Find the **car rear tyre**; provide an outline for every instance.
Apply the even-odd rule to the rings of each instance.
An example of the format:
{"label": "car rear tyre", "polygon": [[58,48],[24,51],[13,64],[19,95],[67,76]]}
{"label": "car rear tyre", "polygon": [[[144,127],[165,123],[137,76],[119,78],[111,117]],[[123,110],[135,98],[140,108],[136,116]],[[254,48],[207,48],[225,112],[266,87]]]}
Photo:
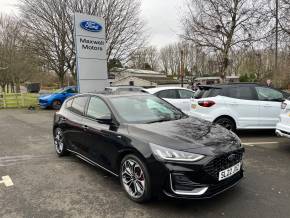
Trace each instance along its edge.
{"label": "car rear tyre", "polygon": [[141,159],[134,155],[126,155],[121,162],[120,169],[120,181],[124,190],[129,198],[134,201],[138,203],[143,203],[150,200],[151,198],[151,189],[149,173],[145,164]]}
{"label": "car rear tyre", "polygon": [[62,104],[60,100],[54,100],[52,103],[52,108],[55,110],[59,110],[61,108],[61,104]]}
{"label": "car rear tyre", "polygon": [[218,118],[214,123],[222,126],[225,128],[234,132],[236,131],[236,127],[235,123],[232,119],[225,117],[220,117],[222,118]]}
{"label": "car rear tyre", "polygon": [[66,147],[64,142],[65,142],[63,133],[62,129],[58,128],[55,129],[54,139],[54,143],[56,152],[58,156],[65,156],[67,153]]}

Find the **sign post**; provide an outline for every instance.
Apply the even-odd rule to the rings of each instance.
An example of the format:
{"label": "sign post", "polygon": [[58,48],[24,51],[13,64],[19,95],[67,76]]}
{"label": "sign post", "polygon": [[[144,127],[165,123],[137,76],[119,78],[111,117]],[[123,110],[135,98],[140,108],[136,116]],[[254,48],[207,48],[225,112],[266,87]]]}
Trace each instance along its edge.
{"label": "sign post", "polygon": [[75,13],[74,17],[75,39],[76,52],[77,70],[77,78],[78,88],[80,93],[102,91],[109,85],[107,69],[106,44],[105,23],[102,18],[79,13]]}

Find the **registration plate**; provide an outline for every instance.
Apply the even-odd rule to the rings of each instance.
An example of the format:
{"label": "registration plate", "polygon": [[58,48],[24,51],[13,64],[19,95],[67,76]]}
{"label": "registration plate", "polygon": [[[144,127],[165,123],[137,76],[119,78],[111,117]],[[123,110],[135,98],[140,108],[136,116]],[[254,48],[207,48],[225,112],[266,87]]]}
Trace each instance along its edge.
{"label": "registration plate", "polygon": [[238,172],[240,171],[241,167],[241,163],[239,163],[229,168],[219,172],[219,181],[223,180],[232,176]]}

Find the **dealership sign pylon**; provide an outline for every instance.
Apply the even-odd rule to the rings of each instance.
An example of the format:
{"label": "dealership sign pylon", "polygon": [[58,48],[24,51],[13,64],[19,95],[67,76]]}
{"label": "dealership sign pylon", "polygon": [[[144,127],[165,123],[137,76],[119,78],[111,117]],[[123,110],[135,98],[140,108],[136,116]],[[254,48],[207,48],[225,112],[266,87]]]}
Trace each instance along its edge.
{"label": "dealership sign pylon", "polygon": [[105,24],[104,19],[99,17],[87,15],[88,14],[75,13],[74,18],[75,38],[77,69],[77,79],[79,91],[81,93],[100,91],[104,90],[105,87],[109,85],[107,69],[106,45]]}

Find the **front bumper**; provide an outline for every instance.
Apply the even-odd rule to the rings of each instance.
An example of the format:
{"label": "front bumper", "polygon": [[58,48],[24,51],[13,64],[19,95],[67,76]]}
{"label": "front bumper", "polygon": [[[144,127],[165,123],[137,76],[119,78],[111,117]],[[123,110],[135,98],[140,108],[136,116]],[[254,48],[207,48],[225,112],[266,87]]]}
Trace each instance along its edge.
{"label": "front bumper", "polygon": [[[221,181],[218,180],[218,176],[219,172],[235,165],[240,162],[242,163],[242,159],[244,151],[244,149],[239,150],[235,151],[215,157],[207,157],[197,162],[191,163],[162,163],[164,171],[161,172],[159,167],[159,174],[155,176],[158,182],[163,180],[163,183],[159,184],[162,185],[162,192],[166,195],[170,197],[176,198],[193,199],[203,199],[210,198],[223,192],[229,189],[238,184],[243,177],[243,166],[240,171],[228,178]],[[226,158],[233,153],[237,154],[237,159],[232,161],[226,162]],[[163,177],[160,175],[166,175]]]}
{"label": "front bumper", "polygon": [[[211,198],[228,190],[239,184],[239,183],[243,177],[243,170],[240,171],[240,172],[225,180],[215,184],[196,184],[196,187],[189,191],[186,191],[174,190],[173,186],[169,187],[172,189],[170,191],[166,190],[163,190],[163,193],[169,197],[175,198],[188,199],[206,199]],[[170,180],[171,185],[172,184],[172,180]]]}
{"label": "front bumper", "polygon": [[40,108],[44,109],[48,107],[50,107],[50,102],[42,100],[39,99],[38,104]]}

